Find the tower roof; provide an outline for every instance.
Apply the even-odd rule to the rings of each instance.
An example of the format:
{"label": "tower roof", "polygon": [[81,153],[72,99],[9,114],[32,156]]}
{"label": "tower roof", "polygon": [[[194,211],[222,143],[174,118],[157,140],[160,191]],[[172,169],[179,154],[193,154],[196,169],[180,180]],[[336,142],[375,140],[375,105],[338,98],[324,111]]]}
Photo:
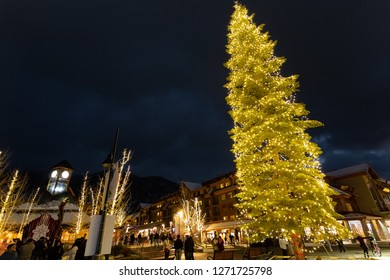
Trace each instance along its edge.
{"label": "tower roof", "polygon": [[55,169],[61,167],[65,167],[63,168],[69,169],[73,171],[74,169],[68,161],[64,160],[60,162],[51,167],[51,169]]}

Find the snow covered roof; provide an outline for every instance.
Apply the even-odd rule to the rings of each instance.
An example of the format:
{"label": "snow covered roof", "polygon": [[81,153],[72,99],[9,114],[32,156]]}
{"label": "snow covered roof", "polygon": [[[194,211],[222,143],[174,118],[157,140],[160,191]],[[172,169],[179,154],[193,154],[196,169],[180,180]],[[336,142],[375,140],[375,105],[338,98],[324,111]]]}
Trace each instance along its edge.
{"label": "snow covered roof", "polygon": [[140,208],[146,208],[151,206],[151,204],[147,203],[140,203],[139,206],[140,204]]}
{"label": "snow covered roof", "polygon": [[372,214],[368,214],[357,212],[354,212],[350,213],[346,213],[342,214],[346,220],[364,219],[376,219],[378,220],[382,218],[381,216]]}
{"label": "snow covered roof", "polygon": [[[59,210],[59,206],[61,202],[56,200],[52,200],[44,204],[34,204],[31,210],[32,212],[41,211],[46,211],[50,210],[57,211]],[[23,212],[29,209],[30,205],[30,203],[25,203],[20,205],[13,210],[16,212]],[[75,204],[71,203],[67,203],[64,208],[65,211],[78,211],[79,207]]]}
{"label": "snow covered roof", "polygon": [[378,179],[379,177],[379,176],[371,167],[368,163],[364,163],[360,164],[344,168],[336,170],[330,172],[326,172],[326,174],[327,176],[337,178],[355,174],[362,173],[368,173],[370,170]]}
{"label": "snow covered roof", "polygon": [[[28,219],[29,222],[39,217],[45,213],[49,214],[53,219],[57,220],[58,218],[60,201],[53,200],[45,204],[34,204],[31,209]],[[76,225],[79,208],[76,204],[71,203],[67,203],[64,208],[64,213],[63,224],[72,225]],[[25,218],[27,212],[30,206],[30,203],[24,203],[15,208],[8,221],[8,224],[21,224]],[[90,216],[84,213],[83,214],[83,219],[84,223],[90,223]]]}
{"label": "snow covered roof", "polygon": [[184,182],[180,182],[185,185],[189,190],[194,191],[198,189],[202,186],[200,183],[186,182],[182,181]]}
{"label": "snow covered roof", "polygon": [[350,196],[352,195],[339,189],[334,187],[330,186],[331,189],[335,191],[340,195],[346,195]]}
{"label": "snow covered roof", "polygon": [[[78,215],[78,211],[66,211],[66,206],[63,219],[62,224],[65,224],[75,226],[77,223]],[[20,213],[12,213],[8,221],[8,224],[15,224],[19,225],[25,220],[26,216],[24,212]],[[34,219],[38,218],[42,215],[43,215],[43,212],[34,211],[29,214],[27,223],[28,222],[35,220]],[[50,211],[45,211],[44,213],[46,213],[50,215],[54,220],[58,220],[58,212]],[[89,223],[90,221],[90,216],[84,213],[83,214],[83,219],[84,223]]]}

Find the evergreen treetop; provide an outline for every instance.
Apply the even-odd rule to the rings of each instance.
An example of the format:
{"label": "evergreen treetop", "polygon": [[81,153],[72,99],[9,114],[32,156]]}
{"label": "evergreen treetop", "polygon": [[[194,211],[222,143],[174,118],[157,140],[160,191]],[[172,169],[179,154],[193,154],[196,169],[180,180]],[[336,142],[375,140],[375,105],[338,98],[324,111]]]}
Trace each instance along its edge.
{"label": "evergreen treetop", "polygon": [[308,111],[303,104],[295,101],[295,94],[298,88],[297,76],[283,77],[279,72],[286,59],[274,55],[275,43],[263,29],[264,25],[257,26],[253,21],[254,15],[249,15],[245,7],[237,3],[228,28],[228,40],[227,51],[230,57],[225,66],[230,70],[227,84],[228,94],[226,100],[231,109],[229,113],[234,121],[234,127],[229,131],[233,142],[232,152],[234,153],[240,190],[238,195],[239,201],[236,207],[254,221],[247,226],[253,241],[259,241],[267,237],[307,233],[314,240],[325,240],[331,233],[346,236],[348,232],[335,218],[339,216],[335,211],[331,196],[338,194],[325,182],[319,159],[321,150],[305,130],[319,126],[323,123],[307,119]]}

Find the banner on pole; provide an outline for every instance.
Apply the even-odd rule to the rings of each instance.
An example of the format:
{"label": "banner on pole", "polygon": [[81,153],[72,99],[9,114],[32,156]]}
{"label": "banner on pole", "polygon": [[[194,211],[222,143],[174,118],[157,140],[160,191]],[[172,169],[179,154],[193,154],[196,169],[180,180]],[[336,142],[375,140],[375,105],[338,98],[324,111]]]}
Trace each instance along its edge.
{"label": "banner on pole", "polygon": [[[90,228],[89,230],[85,253],[85,256],[104,255],[111,254],[111,250],[113,237],[113,233],[115,224],[115,216],[111,215],[106,215],[104,223],[104,227],[102,231],[101,239],[99,239],[101,228],[102,215],[93,215],[91,218]],[[100,252],[96,252],[100,241],[101,245]]]}

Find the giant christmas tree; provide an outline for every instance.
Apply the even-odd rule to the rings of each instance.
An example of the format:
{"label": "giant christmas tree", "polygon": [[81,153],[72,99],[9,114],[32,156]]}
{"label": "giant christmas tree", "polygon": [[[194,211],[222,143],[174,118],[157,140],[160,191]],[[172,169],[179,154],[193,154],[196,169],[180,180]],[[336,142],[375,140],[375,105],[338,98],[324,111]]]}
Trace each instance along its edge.
{"label": "giant christmas tree", "polygon": [[230,57],[226,65],[230,72],[226,86],[228,90],[227,102],[231,109],[229,112],[234,122],[234,126],[230,132],[233,143],[232,152],[234,153],[240,190],[237,208],[246,216],[253,219],[253,222],[247,225],[252,241],[260,241],[267,237],[277,237],[284,236],[290,239],[305,234],[314,241],[328,239],[331,234],[346,236],[348,232],[336,219],[339,215],[335,212],[331,197],[335,192],[325,183],[319,160],[321,150],[305,130],[323,125],[307,118],[308,112],[303,104],[295,101],[295,93],[298,87],[297,76],[282,77],[280,70],[286,59],[274,56],[274,48],[276,44],[263,29],[263,25],[257,26],[253,21],[253,15],[249,15],[245,7],[236,2],[229,26],[227,51]]}

